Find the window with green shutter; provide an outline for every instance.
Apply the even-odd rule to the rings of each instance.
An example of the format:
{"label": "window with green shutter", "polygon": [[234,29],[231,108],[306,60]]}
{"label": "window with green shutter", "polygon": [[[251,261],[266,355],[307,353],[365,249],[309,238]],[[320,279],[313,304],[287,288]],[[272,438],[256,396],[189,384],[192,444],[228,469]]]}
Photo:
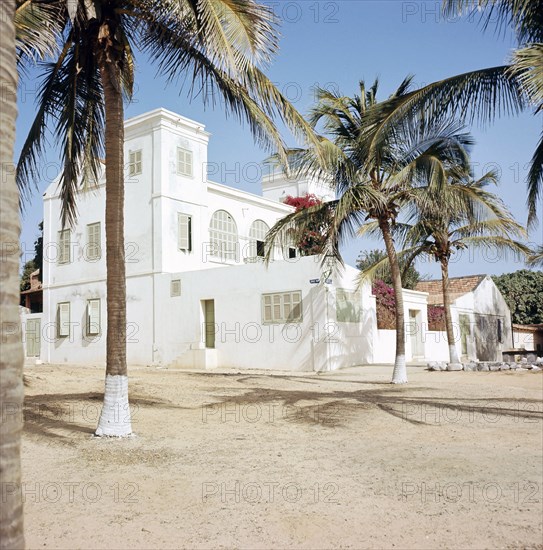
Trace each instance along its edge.
{"label": "window with green shutter", "polygon": [[69,229],[65,229],[58,232],[58,264],[66,264],[71,262],[71,246],[70,248],[71,230]]}
{"label": "window with green shutter", "polygon": [[70,334],[70,302],[65,302],[57,304],[57,337],[68,337]]}
{"label": "window with green shutter", "polygon": [[87,335],[96,335],[100,334],[100,299],[89,299],[87,302]]}
{"label": "window with green shutter", "polygon": [[178,147],[177,150],[177,174],[192,177],[193,175],[193,157],[192,152],[184,148]]}
{"label": "window with green shutter", "polygon": [[101,258],[101,226],[100,221],[96,223],[90,224],[87,225],[87,245],[86,256],[89,261],[95,261]]}
{"label": "window with green shutter", "polygon": [[191,216],[182,213],[178,213],[178,246],[179,250],[190,251],[192,250],[192,233]]}
{"label": "window with green shutter", "polygon": [[292,291],[290,292],[262,294],[262,320],[263,324],[293,323],[302,321],[302,306],[301,291]]}
{"label": "window with green shutter", "polygon": [[142,150],[137,150],[135,151],[129,151],[129,176],[133,176],[138,175],[142,173]]}

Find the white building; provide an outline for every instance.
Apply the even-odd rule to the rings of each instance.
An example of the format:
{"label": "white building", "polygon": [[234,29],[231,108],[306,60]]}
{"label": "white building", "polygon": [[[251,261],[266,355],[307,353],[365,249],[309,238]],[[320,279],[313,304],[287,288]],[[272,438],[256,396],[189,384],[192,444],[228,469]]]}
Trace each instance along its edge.
{"label": "white building", "polygon": [[[210,135],[200,124],[162,108],[125,121],[125,157],[128,162],[125,178],[125,240],[127,299],[127,356],[129,364],[205,368],[218,366],[229,367],[321,371],[362,364],[393,361],[394,331],[377,330],[375,299],[368,284],[356,292],[358,270],[348,266],[340,273],[322,267],[320,257],[301,257],[293,246],[277,252],[267,268],[261,259],[266,231],[292,208],[281,203],[283,196],[313,193],[327,200],[333,194],[313,180],[290,181],[273,172],[262,180],[263,197],[207,181],[207,148]],[[47,363],[105,364],[106,288],[105,243],[105,184],[103,179],[82,191],[78,198],[78,220],[74,228],[61,230],[58,181],[53,182],[44,193],[44,236],[43,313],[24,317],[27,354]],[[427,360],[426,333],[419,328],[427,325],[427,292],[405,291],[406,315],[416,327],[407,338],[407,360]],[[445,338],[430,349],[446,348]]]}

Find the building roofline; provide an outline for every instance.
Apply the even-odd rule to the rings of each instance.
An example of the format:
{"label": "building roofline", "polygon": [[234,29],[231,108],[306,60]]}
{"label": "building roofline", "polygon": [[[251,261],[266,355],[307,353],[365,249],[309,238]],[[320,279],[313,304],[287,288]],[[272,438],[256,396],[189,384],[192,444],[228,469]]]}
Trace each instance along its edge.
{"label": "building roofline", "polygon": [[205,125],[197,121],[188,118],[167,109],[161,107],[129,118],[124,121],[124,128],[129,131],[144,123],[154,120],[160,121],[165,120],[171,123],[199,133],[207,136],[211,136],[211,133],[205,131]]}
{"label": "building roofline", "polygon": [[223,195],[227,195],[241,199],[245,199],[256,204],[268,207],[272,207],[279,212],[283,212],[286,214],[293,212],[294,208],[277,201],[243,190],[214,182],[208,180],[207,185],[209,190]]}

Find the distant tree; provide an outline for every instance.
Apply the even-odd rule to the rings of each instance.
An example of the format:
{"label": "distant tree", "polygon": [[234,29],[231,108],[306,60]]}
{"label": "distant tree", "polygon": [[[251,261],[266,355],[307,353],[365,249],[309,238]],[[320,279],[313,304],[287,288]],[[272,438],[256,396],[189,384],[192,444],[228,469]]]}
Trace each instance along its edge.
{"label": "distant tree", "polygon": [[35,254],[33,260],[39,270],[39,280],[42,281],[43,271],[43,221],[41,221],[38,226],[39,230],[39,235],[34,243],[34,248]]}
{"label": "distant tree", "polygon": [[543,323],[543,272],[523,269],[515,272],[492,277],[495,283],[504,297],[511,311],[512,318],[512,322],[519,324],[528,324]]}
{"label": "distant tree", "polygon": [[[325,228],[321,222],[313,221],[299,233],[293,236],[296,245],[302,255],[308,256],[322,253],[325,242]],[[308,193],[303,196],[295,197],[288,195],[284,201],[284,204],[294,207],[296,212],[313,207],[321,205],[323,201],[313,194]]]}
{"label": "distant tree", "polygon": [[20,291],[24,291],[30,289],[30,274],[38,269],[40,270],[39,280],[42,281],[43,257],[43,220],[38,226],[40,232],[39,235],[34,243],[34,257],[30,260],[29,260],[24,264],[20,282]]}
{"label": "distant tree", "polygon": [[[356,261],[356,267],[362,271],[372,266],[378,262],[387,258],[386,251],[378,249],[361,252]],[[406,269],[405,261],[399,260],[400,268],[402,272],[402,284],[403,288],[414,289],[419,281],[424,278],[412,264]],[[392,277],[390,265],[387,261],[383,268],[379,269],[376,274],[376,279],[380,279],[388,285],[392,285]]]}

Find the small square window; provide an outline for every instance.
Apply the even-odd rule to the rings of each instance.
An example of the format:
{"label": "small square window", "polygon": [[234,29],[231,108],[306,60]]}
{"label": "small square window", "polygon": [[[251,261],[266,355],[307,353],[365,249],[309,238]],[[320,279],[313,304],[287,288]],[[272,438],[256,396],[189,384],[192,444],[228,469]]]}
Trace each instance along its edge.
{"label": "small square window", "polygon": [[181,282],[180,278],[175,280],[171,280],[170,293],[172,298],[173,297],[177,297],[181,296]]}

